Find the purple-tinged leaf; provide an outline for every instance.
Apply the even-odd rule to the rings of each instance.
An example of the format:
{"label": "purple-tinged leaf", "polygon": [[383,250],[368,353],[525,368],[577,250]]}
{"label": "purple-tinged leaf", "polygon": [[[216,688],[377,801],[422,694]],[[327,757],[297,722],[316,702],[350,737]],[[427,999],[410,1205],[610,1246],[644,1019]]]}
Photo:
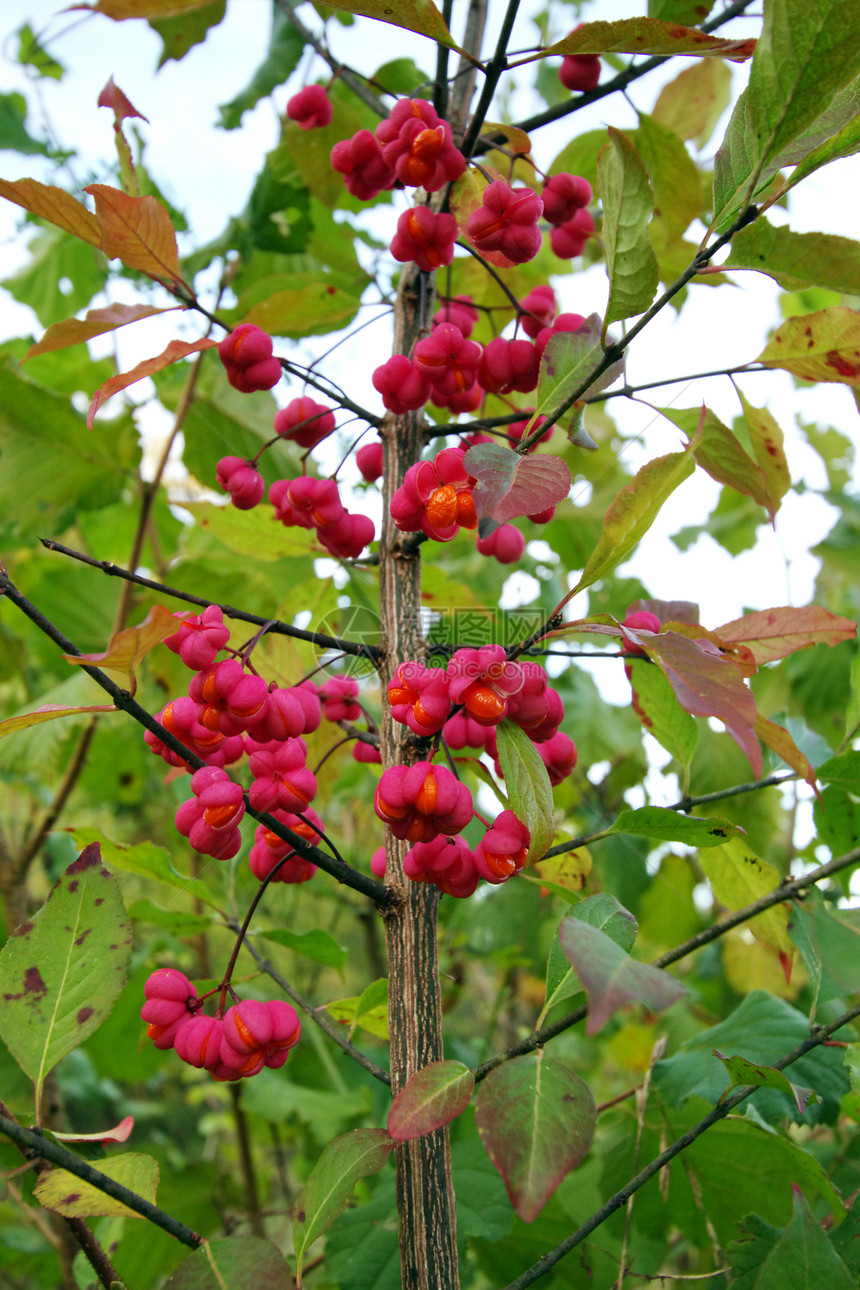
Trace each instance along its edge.
{"label": "purple-tinged leaf", "polygon": [[754,730],[758,715],[753,695],[745,683],[743,663],[722,653],[718,646],[706,639],[692,640],[676,631],[664,631],[656,635],[627,628],[626,633],[631,641],[649,655],[667,676],[682,707],[694,716],[712,716],[721,720],[747,757],[756,776],[761,775],[762,751]]}
{"label": "purple-tinged leaf", "polygon": [[480,1087],[476,1105],[476,1122],[484,1148],[503,1180],[514,1208],[524,1222],[532,1222],[558,1185],[585,1158],[594,1136],[597,1114],[593,1098],[585,1082],[564,1064],[547,1058],[541,1053],[511,1059],[493,1070]]}
{"label": "purple-tinged leaf", "polygon": [[344,1209],[358,1180],[379,1172],[385,1165],[393,1145],[387,1131],[376,1128],[363,1128],[346,1133],[329,1142],[308,1177],[298,1204],[294,1229],[294,1242],[299,1281],[305,1253],[312,1243],[327,1230]]}
{"label": "purple-tinged leaf", "polygon": [[814,1090],[793,1084],[783,1072],[773,1067],[763,1066],[741,1056],[727,1056],[714,1048],[713,1055],[723,1062],[732,1082],[723,1097],[727,1095],[730,1088],[746,1085],[771,1088],[786,1093],[793,1098],[802,1116],[808,1104],[820,1101]]}
{"label": "purple-tinged leaf", "polygon": [[458,1061],[449,1060],[432,1063],[416,1072],[395,1097],[390,1108],[387,1123],[388,1134],[396,1142],[407,1141],[430,1133],[453,1120],[468,1106],[474,1087],[474,1075],[470,1069]]}
{"label": "purple-tinged leaf", "polygon": [[478,481],[473,493],[478,519],[489,517],[501,523],[523,515],[534,514],[556,504],[568,496],[571,484],[569,468],[559,457],[543,454],[524,457],[512,449],[499,444],[482,444],[469,448],[464,459],[465,469]]}
{"label": "purple-tinged leaf", "polygon": [[632,959],[609,936],[575,917],[568,917],[560,926],[561,947],[585,988],[588,1004],[587,1034],[595,1034],[618,1008],[631,1003],[642,1003],[651,1011],[660,1011],[672,1005],[686,994],[685,988],[670,974]]}
{"label": "purple-tinged leaf", "polygon": [[714,630],[714,634],[726,643],[732,645],[744,644],[750,648],[759,666],[784,657],[815,644],[822,643],[832,646],[857,636],[857,623],[850,619],[838,616],[816,605],[802,607],[780,607],[748,613]]}
{"label": "purple-tinged leaf", "polygon": [[231,1290],[294,1290],[295,1284],[284,1256],[272,1240],[242,1234],[207,1241],[180,1264],[164,1284],[164,1290],[223,1290],[226,1286]]}

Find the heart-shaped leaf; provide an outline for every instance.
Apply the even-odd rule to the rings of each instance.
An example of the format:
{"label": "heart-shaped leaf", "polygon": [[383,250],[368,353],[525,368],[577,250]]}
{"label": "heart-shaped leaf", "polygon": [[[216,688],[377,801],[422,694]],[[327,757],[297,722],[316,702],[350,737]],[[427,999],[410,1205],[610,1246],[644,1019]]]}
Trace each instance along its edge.
{"label": "heart-shaped leaf", "polygon": [[501,444],[481,444],[470,448],[464,458],[465,469],[478,481],[473,493],[478,519],[489,517],[500,523],[525,515],[539,513],[567,497],[571,484],[570,470],[562,459],[547,454],[524,456]]}
{"label": "heart-shaped leaf", "polygon": [[559,1061],[549,1059],[541,1052],[513,1059],[495,1068],[481,1085],[476,1104],[476,1122],[485,1150],[504,1181],[509,1196],[521,1220],[532,1222],[558,1185],[586,1156],[594,1135],[597,1115],[593,1097],[582,1079]]}

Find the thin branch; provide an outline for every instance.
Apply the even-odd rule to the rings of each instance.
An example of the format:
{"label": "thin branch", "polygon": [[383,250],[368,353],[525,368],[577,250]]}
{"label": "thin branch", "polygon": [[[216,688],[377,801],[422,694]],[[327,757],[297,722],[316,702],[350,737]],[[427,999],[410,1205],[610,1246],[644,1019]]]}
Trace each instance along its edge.
{"label": "thin branch", "polygon": [[[571,101],[553,106],[523,121],[516,123],[519,128],[528,132],[565,117],[596,101],[625,89],[630,84],[669,60],[667,56],[652,56],[640,64],[630,66],[610,80],[590,91],[578,95]],[[709,34],[733,18],[743,14],[754,0],[736,0],[715,18],[701,24],[699,29]],[[492,141],[481,140],[476,151],[485,151],[493,147]]]}
{"label": "thin branch", "polygon": [[507,48],[519,6],[519,0],[508,0],[507,6],[495,52],[485,67],[485,80],[477,106],[471,118],[461,149],[467,160],[471,158],[499,80],[507,66]]}
{"label": "thin branch", "polygon": [[[755,917],[769,908],[786,900],[840,871],[860,863],[860,847],[798,878],[781,884],[775,889],[652,961],[652,967],[663,968],[717,939],[733,928]],[[587,1006],[581,1005],[550,1025],[542,1027],[515,1045],[483,1063],[475,1072],[476,1083],[484,1079],[494,1068],[510,1058],[529,1053],[584,1019],[587,1014]]]}
{"label": "thin branch", "polygon": [[[723,1101],[636,1174],[626,1185],[594,1213],[568,1238],[546,1254],[539,1261],[506,1286],[504,1290],[523,1290],[537,1281],[627,1202],[632,1195],[712,1126],[728,1116],[735,1108],[757,1091],[757,1086],[746,1085]],[[860,1003],[827,1025],[816,1027],[811,1037],[774,1063],[776,1069],[783,1070],[810,1051],[824,1043],[828,1038],[860,1015]]]}
{"label": "thin branch", "polygon": [[[626,333],[621,339],[609,345],[595,367],[542,425],[521,441],[517,450],[523,455],[548,432],[585,392],[589,385],[618,361],[632,342],[653,319],[687,284],[738,231],[754,221],[758,214],[757,208],[752,206],[743,209],[730,227],[711,245],[699,251],[685,271],[679,276]],[[571,597],[571,593],[559,603],[559,610]]]}
{"label": "thin branch", "polygon": [[[330,856],[291,830],[272,815],[252,808],[245,793],[244,798],[246,812],[282,840],[289,842],[302,857],[311,861],[339,882],[368,897],[381,908],[389,905],[391,896],[388,888],[373,879]],[[113,700],[117,708],[125,712],[150,731],[166,746],[178,755],[186,765],[200,770],[207,764],[164,727],[145,709],[98,668],[83,663],[82,668]],[[81,652],[30,602],[24,597],[4,574],[0,574],[0,594],[5,594],[37,627],[66,653],[79,657]]]}
{"label": "thin branch", "polygon": [[110,1290],[120,1282],[119,1276],[88,1224],[81,1218],[70,1218],[66,1221],[74,1237],[99,1279],[105,1290]]}
{"label": "thin branch", "polygon": [[751,373],[771,371],[772,370],[763,366],[756,367],[751,364],[744,364],[733,367],[689,374],[652,381],[636,386],[627,385],[589,397],[582,401],[589,404],[603,402],[616,397],[632,397],[639,393],[655,388],[688,382],[696,380]]}
{"label": "thin branch", "polygon": [[364,103],[381,118],[387,117],[388,111],[378,98],[364,83],[363,79],[337,61],[324,46],[295,14],[293,5],[287,0],[275,0],[278,6],[304,41],[312,47],[315,51],[353,92]]}
{"label": "thin branch", "polygon": [[[519,302],[507,284],[483,256],[467,242],[458,239],[456,245],[465,250],[480,262],[485,271],[491,276],[507,297],[518,314],[522,313]],[[521,411],[511,416],[511,420],[524,419]],[[433,430],[433,438],[444,432],[436,426]],[[456,432],[460,432],[459,425]]]}
{"label": "thin branch", "polygon": [[340,1027],[324,1012],[319,1010],[295,991],[292,987],[257,949],[252,942],[245,940],[245,947],[255,960],[259,969],[273,980],[279,987],[342,1051],[376,1079],[390,1087],[391,1079],[389,1073],[375,1063],[345,1037]]}
{"label": "thin branch", "polygon": [[214,604],[229,618],[266,628],[271,632],[311,643],[326,649],[335,649],[342,653],[366,658],[375,665],[380,647],[350,641],[298,628],[286,623],[251,614],[227,604],[212,601],[128,571],[109,561],[102,561],[67,547],[53,539],[39,538],[40,542],[47,550],[67,556],[98,569],[106,575],[123,579],[193,605],[204,607]]}
{"label": "thin branch", "polygon": [[159,1208],[73,1154],[58,1143],[22,1126],[0,1114],[0,1131],[25,1150],[29,1158],[44,1159],[67,1170],[107,1195],[120,1202],[191,1248],[197,1248],[204,1242],[201,1236]]}

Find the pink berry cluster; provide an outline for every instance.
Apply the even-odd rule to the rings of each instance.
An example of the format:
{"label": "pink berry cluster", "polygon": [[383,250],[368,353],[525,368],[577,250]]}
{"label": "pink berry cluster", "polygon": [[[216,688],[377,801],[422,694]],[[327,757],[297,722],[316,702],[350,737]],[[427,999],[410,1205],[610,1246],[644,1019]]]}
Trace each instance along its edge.
{"label": "pink berry cluster", "polygon": [[303,475],[296,479],[283,479],[275,481],[269,489],[269,499],[275,510],[276,517],[286,526],[298,526],[315,530],[320,543],[332,554],[341,558],[357,558],[375,537],[375,528],[372,520],[363,514],[348,512],[340,500],[337,483],[334,479],[322,480]]}
{"label": "pink berry cluster", "polygon": [[151,974],[144,985],[145,1002],[141,1010],[142,1019],[147,1023],[147,1034],[162,1051],[173,1048],[182,1061],[198,1069],[205,1069],[218,1081],[232,1081],[257,1075],[265,1066],[276,1070],[282,1067],[300,1036],[300,1021],[294,1009],[283,1001],[244,1000],[233,1005],[222,1014],[210,1015],[203,1011],[204,998],[199,998],[194,984],[179,970],[162,967]]}
{"label": "pink berry cluster", "polygon": [[219,356],[225,368],[230,384],[245,394],[258,390],[271,389],[280,379],[282,372],[280,361],[273,356],[273,343],[271,337],[255,325],[246,323],[237,327],[217,345]]}
{"label": "pink berry cluster", "polygon": [[[554,785],[571,773],[576,761],[576,749],[572,739],[558,729],[564,713],[561,697],[549,685],[544,668],[533,662],[510,661],[501,645],[457,649],[444,670],[409,660],[398,667],[387,688],[392,718],[405,725],[416,735],[430,737],[441,733],[450,749],[480,748],[494,757],[496,774],[503,775],[497,756],[495,727],[507,717],[520,726],[538,746]],[[469,791],[446,767],[434,767],[431,761],[420,761],[411,767],[397,766],[383,773],[374,798],[375,811],[395,836],[414,843],[404,862],[405,873],[415,881],[431,882],[451,896],[471,896],[481,879],[498,885],[524,866],[530,843],[529,829],[510,811],[501,813],[473,853],[459,835],[472,817],[474,809]],[[384,852],[376,852],[372,864],[375,873],[384,874]]]}
{"label": "pink berry cluster", "polygon": [[301,129],[307,130],[325,127],[331,123],[333,112],[333,106],[325,88],[316,83],[305,87],[288,100],[286,114],[288,118],[298,124]]}
{"label": "pink berry cluster", "polygon": [[361,130],[350,139],[336,144],[331,153],[331,164],[343,177],[349,191],[360,200],[369,200],[399,182],[405,186],[420,187],[429,192],[436,191],[463,173],[467,161],[454,145],[451,126],[439,117],[430,103],[419,99],[403,99],[398,101],[388,118],[382,121],[375,131]]}

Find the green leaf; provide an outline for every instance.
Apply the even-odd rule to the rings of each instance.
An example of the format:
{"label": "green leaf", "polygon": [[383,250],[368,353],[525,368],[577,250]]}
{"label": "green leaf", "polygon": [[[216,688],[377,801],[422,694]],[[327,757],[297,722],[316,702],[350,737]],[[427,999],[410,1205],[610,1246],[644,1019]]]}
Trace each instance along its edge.
{"label": "green leaf", "polygon": [[[322,282],[314,275],[308,275],[312,280],[306,285],[277,290],[277,279],[263,279],[254,284],[251,292],[239,299],[235,313],[241,323],[249,323],[259,327],[274,336],[284,336],[298,339],[308,335],[319,335],[348,326],[354,319],[360,306],[360,300],[355,296],[330,283]],[[259,303],[251,304],[248,296],[259,298]],[[284,274],[285,281],[290,282],[291,278]]]}
{"label": "green leaf", "polygon": [[[536,409],[532,422],[540,415],[550,415],[567,400],[570,396],[597,367],[604,357],[604,348],[600,340],[601,319],[593,313],[576,332],[562,332],[551,337],[541,358]],[[585,388],[582,397],[598,393],[613,383],[624,371],[623,357]]]}
{"label": "green leaf", "polygon": [[217,909],[205,884],[199,879],[187,877],[173,869],[167,849],[150,842],[144,842],[132,845],[110,842],[97,829],[75,828],[69,830],[76,846],[99,845],[104,862],[113,868],[151,878],[178,889],[207,905]]}
{"label": "green leaf", "polygon": [[394,1142],[402,1142],[423,1136],[451,1122],[468,1106],[474,1087],[474,1073],[459,1061],[438,1061],[421,1068],[412,1075],[394,1098],[388,1114],[387,1130]]}
{"label": "green leaf", "polygon": [[739,1056],[728,1056],[715,1049],[714,1056],[724,1063],[731,1082],[723,1097],[734,1087],[747,1085],[777,1089],[793,1098],[798,1108],[798,1113],[802,1115],[808,1103],[817,1101],[818,1097],[813,1090],[793,1084],[782,1071],[774,1067],[766,1067]]}
{"label": "green leaf", "polygon": [[512,810],[516,816],[530,830],[531,840],[528,857],[529,862],[540,860],[553,841],[554,833],[552,790],[545,765],[529,736],[506,717],[497,727],[498,753]]}
{"label": "green leaf", "polygon": [[359,1025],[370,1033],[380,1038],[387,1039],[389,1034],[388,1021],[388,978],[380,978],[368,986],[360,996],[330,1002],[324,1005],[329,1014],[336,1020],[349,1024],[349,1036],[353,1034],[355,1027]]}
{"label": "green leaf", "polygon": [[791,1222],[781,1233],[754,1215],[744,1223],[743,1239],[728,1246],[727,1257],[734,1273],[732,1284],[735,1290],[817,1290],[825,1286],[830,1290],[849,1290],[856,1285],[856,1280],[837,1253],[831,1240],[811,1210],[800,1187],[793,1183],[793,1212]]}
{"label": "green leaf", "polygon": [[[654,214],[650,232],[653,240],[670,244],[680,238],[693,220],[702,212],[702,186],[700,173],[678,134],[652,117],[640,112],[638,127],[630,136],[649,179],[653,195]],[[702,60],[700,66],[725,66],[712,60]]]}
{"label": "green leaf", "polygon": [[644,312],[654,300],[659,280],[658,264],[648,235],[648,225],[653,208],[653,197],[647,174],[638,151],[628,136],[610,126],[609,131],[610,143],[599,155],[597,171],[597,190],[604,207],[603,236],[610,287],[603,327]]}
{"label": "green leaf", "polygon": [[[735,837],[724,844],[713,848],[700,856],[700,863],[717,900],[729,910],[739,909],[776,889],[782,880],[778,870],[758,857],[745,838]],[[788,909],[786,905],[775,905],[757,915],[749,925],[756,937],[780,952],[791,955],[793,945],[787,933]]]}
{"label": "green leaf", "polygon": [[[818,169],[831,162],[857,153],[860,148],[860,113],[854,115],[843,125],[843,114],[838,111],[837,105],[841,96],[837,96],[829,112],[839,124],[835,134],[828,130],[824,142],[802,157],[781,190],[787,192],[803,179]],[[850,101],[848,112],[857,104],[856,82],[843,91],[844,98]]]}
{"label": "green leaf", "polygon": [[285,946],[307,958],[333,968],[342,975],[348,956],[343,946],[329,933],[321,929],[315,929],[302,932],[294,932],[284,928],[278,928],[261,932],[263,938]]}
{"label": "green leaf", "polygon": [[151,901],[142,899],[134,902],[129,908],[128,913],[134,923],[142,922],[161,927],[175,936],[192,936],[204,933],[213,927],[215,921],[210,917],[193,913],[161,908]]}
{"label": "green leaf", "polygon": [[0,284],[19,302],[33,309],[42,325],[46,327],[62,321],[86,306],[104,286],[107,279],[107,270],[104,257],[96,248],[59,228],[46,227],[30,242],[28,259],[24,266]]}
{"label": "green leaf", "polygon": [[649,529],[663,505],[682,481],[694,473],[695,465],[689,446],[685,451],[666,455],[650,461],[638,471],[631,482],[620,490],[606,512],[601,537],[588,559],[573,595],[604,577],[626,559]]}
{"label": "green leaf", "polygon": [[635,941],[637,933],[637,922],[633,915],[608,891],[587,898],[581,902],[572,916],[607,935],[611,940],[625,952],[631,949]]}
{"label": "green leaf", "polygon": [[853,994],[860,990],[860,929],[852,917],[852,911],[842,911],[842,917],[830,912],[821,901],[816,901],[809,907],[802,905],[793,913],[793,922],[806,921],[809,936],[823,966],[837,984],[845,991]]}
{"label": "green leaf", "polygon": [[[68,1219],[104,1216],[130,1218],[141,1218],[142,1216],[71,1172],[54,1168],[40,1175],[33,1192],[40,1204]],[[155,1205],[160,1170],[158,1163],[153,1157],[138,1153],[125,1153],[100,1163],[100,1172]]]}
{"label": "green leaf", "polygon": [[17,60],[20,65],[32,67],[39,77],[60,80],[66,69],[42,46],[30,25],[25,23],[17,31],[19,42],[17,56]]}
{"label": "green leaf", "polygon": [[227,131],[239,128],[244,113],[252,109],[262,99],[271,94],[274,89],[283,84],[298,65],[304,50],[304,39],[296,30],[286,13],[275,7],[273,11],[272,26],[266,57],[244,90],[230,101],[220,106],[220,126]]}
{"label": "green leaf", "polygon": [[[833,96],[857,77],[856,52],[847,34],[860,24],[859,0],[824,0],[812,7],[803,0],[777,0],[765,9],[763,30],[755,49],[748,86],[736,104],[723,142],[717,154],[714,179],[714,226],[721,230],[772,178],[781,166],[780,154],[830,109]],[[817,137],[807,152],[822,141]]]}
{"label": "green leaf", "polygon": [[606,933],[590,926],[574,916],[565,919],[560,928],[560,941],[565,954],[582,982],[588,999],[588,1017],[586,1030],[589,1035],[595,1034],[619,1008],[628,1004],[640,1002],[652,1011],[661,1011],[675,1003],[686,994],[685,988],[670,974],[634,960]]}
{"label": "green leaf", "polygon": [[10,150],[23,154],[34,154],[47,155],[50,150],[47,144],[32,138],[25,128],[27,109],[26,101],[22,95],[17,93],[0,94],[0,150]]}
{"label": "green leaf", "polygon": [[755,458],[766,478],[769,497],[773,500],[773,508],[776,509],[791,486],[791,480],[784,449],[784,437],[781,428],[766,408],[759,409],[752,405],[739,390],[739,395]]}
{"label": "green leaf", "polygon": [[378,1173],[386,1163],[393,1144],[385,1129],[367,1128],[352,1131],[337,1138],[328,1144],[308,1177],[298,1204],[294,1229],[295,1252],[299,1275],[302,1269],[305,1253],[314,1241],[326,1231],[346,1206],[359,1179]]}
{"label": "green leaf", "polygon": [[712,847],[719,846],[738,832],[738,826],[723,817],[706,818],[684,815],[676,811],[658,807],[650,806],[621,812],[613,824],[614,832],[657,838],[666,841],[677,841],[693,847]]}
{"label": "green leaf", "polygon": [[[350,1290],[402,1290],[403,1281],[398,1236],[398,1223],[394,1179],[387,1172],[378,1182],[370,1200],[344,1212],[336,1222],[326,1238],[325,1255],[327,1272],[338,1285],[349,1285]],[[505,1198],[506,1213],[512,1213]]]}
{"label": "green leaf", "polygon": [[[713,1050],[738,1054],[759,1065],[770,1066],[809,1037],[809,1018],[785,1001],[763,990],[757,989],[750,992],[726,1020],[704,1030],[684,1043],[675,1055],[657,1063],[654,1074],[656,1087],[669,1106],[682,1106],[691,1097],[700,1097],[714,1105],[725,1089],[725,1070]],[[791,1079],[802,1085],[815,1088],[822,1102],[806,1111],[806,1120],[835,1122],[843,1095],[850,1084],[842,1060],[842,1049],[818,1048],[795,1061],[788,1069]],[[777,1123],[788,1115],[798,1118],[795,1100],[775,1090],[763,1089],[753,1096],[753,1106],[770,1123]],[[804,1151],[800,1155],[815,1171],[820,1167]],[[801,1183],[801,1177],[794,1172],[791,1177]],[[844,1038],[853,1037],[853,1032],[845,1031]]]}
{"label": "green leaf", "polygon": [[505,1235],[511,1228],[515,1220],[500,1177],[487,1157],[477,1136],[461,1137],[451,1143],[451,1152],[458,1233],[494,1241]]}
{"label": "green leaf", "polygon": [[713,58],[699,60],[662,88],[652,113],[652,119],[674,131],[683,140],[693,140],[700,150],[708,143],[719,119],[730,102],[731,94],[732,72],[726,62]]}
{"label": "green leaf", "polygon": [[768,510],[772,519],[779,502],[769,494],[767,477],[761,465],[748,454],[732,431],[708,408],[675,409],[661,408],[660,413],[683,431],[689,440],[698,439],[692,451],[696,461],[713,479],[753,499]]}
{"label": "green leaf", "polygon": [[817,771],[819,778],[833,784],[839,785],[852,793],[860,795],[860,751],[850,750],[829,759],[820,765]]}
{"label": "green leaf", "polygon": [[[0,363],[0,528],[13,531],[24,540],[63,528],[75,511],[94,510],[119,500],[137,452],[135,427],[126,419],[102,425],[95,435],[88,434],[84,420],[71,409],[68,398],[48,390],[12,369],[8,363]],[[38,498],[39,506],[22,507],[20,500],[26,496]]]}
{"label": "green leaf", "polygon": [[[697,27],[707,16],[713,6],[713,0],[664,0],[648,0],[648,17],[676,23],[687,23]],[[710,63],[716,60],[702,60]]]}
{"label": "green leaf", "polygon": [[163,43],[163,49],[158,65],[159,69],[169,60],[181,60],[192,47],[204,41],[210,29],[221,22],[226,11],[226,0],[212,0],[187,13],[159,19],[150,19],[149,24],[161,38]]}
{"label": "green leaf", "polygon": [[56,1064],[94,1032],[107,1016],[125,984],[131,953],[131,928],[116,881],[103,866],[97,842],[87,846],[54,885],[44,906],[33,919],[18,926],[0,953],[0,1035],[27,1075],[34,1081],[39,1109],[44,1080]]}
{"label": "green leaf", "polygon": [[742,268],[759,270],[771,277],[786,291],[799,291],[811,286],[818,286],[853,294],[860,294],[860,242],[849,238],[821,233],[795,233],[785,226],[775,227],[763,219],[759,219],[733,236],[729,259],[721,267],[727,270]]}
{"label": "green leaf", "polygon": [[196,522],[204,531],[233,552],[268,564],[286,557],[303,557],[311,553],[322,554],[314,532],[294,526],[288,527],[275,523],[274,508],[265,503],[250,512],[238,510],[231,506],[225,507],[206,502],[188,504],[187,508],[194,516]]}
{"label": "green leaf", "polygon": [[164,1290],[257,1290],[264,1285],[267,1290],[292,1290],[294,1283],[284,1256],[272,1241],[247,1234],[209,1240],[182,1262],[164,1284]]}
{"label": "green leaf", "polygon": [[523,1222],[532,1222],[562,1180],[587,1156],[596,1129],[597,1113],[589,1088],[572,1069],[539,1053],[512,1059],[495,1068],[481,1084],[476,1103],[476,1122],[484,1148],[504,1181],[511,1202]]}
{"label": "green leaf", "polygon": [[698,739],[698,728],[695,720],[680,704],[667,678],[660,668],[645,663],[641,660],[632,659],[627,662],[634,699],[633,706],[644,728],[684,767],[688,768],[695,752]]}
{"label": "green leaf", "polygon": [[369,17],[425,36],[445,46],[457,48],[439,11],[432,0],[400,0],[395,9],[387,0],[338,0],[329,6],[336,10]]}

